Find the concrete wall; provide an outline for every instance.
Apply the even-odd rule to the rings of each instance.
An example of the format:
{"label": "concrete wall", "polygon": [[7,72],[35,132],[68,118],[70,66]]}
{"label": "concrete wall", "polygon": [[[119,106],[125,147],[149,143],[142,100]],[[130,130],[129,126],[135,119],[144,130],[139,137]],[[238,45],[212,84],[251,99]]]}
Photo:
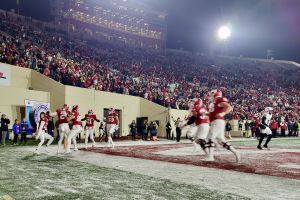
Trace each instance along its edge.
{"label": "concrete wall", "polygon": [[141,117],[148,117],[148,121],[154,121],[158,120],[159,121],[158,134],[160,137],[167,135],[166,134],[165,128],[168,117],[168,110],[167,108],[157,104],[151,102],[145,99],[141,98],[141,102],[140,106],[141,112]]}
{"label": "concrete wall", "polygon": [[10,65],[1,63],[1,65],[6,65],[11,67],[11,87],[20,88],[29,89],[30,86],[31,88],[31,70],[27,69],[28,68],[23,68]]}
{"label": "concrete wall", "polygon": [[[11,65],[12,83],[10,87],[0,86],[0,112],[5,113],[9,116],[11,120],[17,118],[21,118],[17,107],[24,106],[25,99],[40,101],[45,102],[50,102],[50,107],[52,111],[54,111],[65,103],[66,103],[70,106],[75,105],[79,105],[79,110],[81,115],[84,116],[89,109],[93,109],[100,120],[103,120],[104,109],[112,107],[122,111],[121,135],[124,136],[129,134],[129,124],[138,117],[148,117],[149,121],[159,120],[158,134],[161,138],[166,136],[165,125],[169,119],[173,127],[173,131],[175,136],[175,129],[173,120],[170,119],[171,115],[175,120],[179,116],[182,120],[188,115],[187,111],[166,108],[142,98],[132,96],[113,93],[96,91],[92,89],[87,89],[63,85],[35,71],[29,69],[12,66]],[[182,131],[182,135],[184,138],[188,128],[186,128]],[[99,125],[97,122],[95,128],[97,135]]]}
{"label": "concrete wall", "polygon": [[20,120],[21,120],[21,118],[20,107],[24,107],[25,105],[25,100],[33,100],[45,102],[50,102],[50,93],[48,92],[36,91],[20,88],[19,88],[0,86],[0,95],[1,93],[0,100],[0,112],[6,114],[11,121],[12,123],[16,118]]}

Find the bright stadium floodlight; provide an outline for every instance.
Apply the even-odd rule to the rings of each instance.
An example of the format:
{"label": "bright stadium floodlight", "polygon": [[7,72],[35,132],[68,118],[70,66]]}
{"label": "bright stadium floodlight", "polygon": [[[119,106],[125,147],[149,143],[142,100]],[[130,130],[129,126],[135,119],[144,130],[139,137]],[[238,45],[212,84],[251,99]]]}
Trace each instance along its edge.
{"label": "bright stadium floodlight", "polygon": [[229,27],[227,26],[221,26],[218,30],[218,38],[222,40],[227,40],[231,35],[231,31]]}

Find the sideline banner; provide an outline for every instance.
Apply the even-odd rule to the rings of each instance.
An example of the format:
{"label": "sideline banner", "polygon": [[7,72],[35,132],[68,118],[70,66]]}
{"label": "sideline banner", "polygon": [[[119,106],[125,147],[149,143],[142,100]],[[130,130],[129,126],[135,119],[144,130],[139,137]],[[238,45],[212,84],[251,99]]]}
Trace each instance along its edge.
{"label": "sideline banner", "polygon": [[39,123],[41,113],[45,113],[49,110],[50,106],[50,104],[45,102],[41,102],[29,100],[25,100],[25,106],[26,120],[28,123],[30,128],[36,129],[37,125],[38,121]]}
{"label": "sideline banner", "polygon": [[0,86],[10,86],[11,78],[11,69],[9,65],[2,63],[0,63]]}

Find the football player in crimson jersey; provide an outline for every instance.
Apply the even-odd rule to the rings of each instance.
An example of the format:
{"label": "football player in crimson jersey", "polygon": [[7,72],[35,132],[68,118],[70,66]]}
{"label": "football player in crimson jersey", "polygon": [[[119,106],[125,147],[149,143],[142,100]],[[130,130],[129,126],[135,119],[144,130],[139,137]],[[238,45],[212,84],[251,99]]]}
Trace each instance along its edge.
{"label": "football player in crimson jersey", "polygon": [[108,146],[112,145],[112,147],[113,149],[115,145],[112,139],[112,134],[113,136],[114,132],[118,130],[119,120],[118,115],[114,109],[110,107],[107,119],[107,126],[108,142]]}
{"label": "football player in crimson jersey", "polygon": [[95,145],[94,134],[94,121],[100,122],[100,121],[93,112],[94,111],[90,110],[89,109],[88,114],[85,115],[85,119],[84,117],[81,121],[86,121],[86,129],[85,133],[86,131],[85,140],[85,149],[87,149],[88,141],[89,136],[90,138],[93,143],[92,147],[96,146]]}
{"label": "football player in crimson jersey", "polygon": [[206,138],[207,138],[210,126],[209,125],[209,118],[207,109],[205,108],[202,100],[200,98],[200,102],[196,105],[194,107],[192,111],[194,116],[196,117],[195,122],[197,129],[195,136],[195,140],[200,146],[207,155],[208,153],[207,145]]}
{"label": "football player in crimson jersey", "polygon": [[196,119],[196,116],[194,116],[193,110],[195,106],[197,106],[200,102],[202,100],[198,99],[194,99],[189,102],[189,114],[186,120],[189,120],[180,128],[184,128],[184,127],[189,125],[189,128],[186,134],[188,135],[186,136],[190,139],[194,146],[194,151],[197,151],[199,147],[200,146],[196,143],[195,138],[197,130],[197,127],[195,123]]}
{"label": "football player in crimson jersey", "polygon": [[229,144],[225,139],[225,123],[224,116],[231,112],[232,108],[228,101],[225,97],[222,97],[222,92],[219,90],[212,90],[209,95],[211,102],[209,106],[209,119],[211,123],[211,124],[208,136],[208,154],[206,159],[204,160],[209,161],[214,161],[214,153],[213,155],[214,142],[215,142],[221,145],[225,148],[230,151],[234,154],[236,158],[236,162],[240,162],[240,156],[239,154],[234,147]]}
{"label": "football player in crimson jersey", "polygon": [[59,109],[56,110],[56,113],[51,113],[51,116],[53,116],[57,115],[58,119],[59,129],[59,134],[60,140],[59,138],[58,145],[57,154],[59,154],[59,151],[60,149],[64,138],[67,138],[67,136],[70,131],[68,120],[68,118],[70,114],[69,108],[66,103],[65,105],[64,103],[63,108]]}
{"label": "football player in crimson jersey", "polygon": [[71,153],[70,146],[71,148],[71,142],[73,141],[74,146],[74,150],[76,151],[78,150],[77,145],[76,139],[77,135],[81,133],[83,129],[82,126],[81,117],[78,111],[79,107],[80,106],[76,105],[74,107],[73,105],[72,112],[70,118],[71,122],[73,126],[71,131],[69,133],[67,139],[68,144],[67,147],[66,154]]}
{"label": "football player in crimson jersey", "polygon": [[41,113],[40,120],[38,124],[36,134],[37,134],[36,139],[40,139],[40,143],[39,143],[37,148],[35,152],[35,154],[40,154],[39,150],[44,143],[46,138],[47,139],[49,140],[46,146],[46,148],[45,150],[48,154],[49,152],[47,148],[53,141],[55,139],[52,136],[47,133],[47,128],[48,122],[50,118],[50,112],[48,111],[45,113],[47,114]]}

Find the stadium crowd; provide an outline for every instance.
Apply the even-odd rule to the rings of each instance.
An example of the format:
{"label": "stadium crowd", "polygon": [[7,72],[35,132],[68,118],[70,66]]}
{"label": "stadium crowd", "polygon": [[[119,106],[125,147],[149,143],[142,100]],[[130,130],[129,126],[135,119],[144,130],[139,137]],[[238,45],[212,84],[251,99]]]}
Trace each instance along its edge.
{"label": "stadium crowd", "polygon": [[7,13],[1,13],[0,32],[0,62],[33,69],[49,77],[66,85],[88,88],[104,91],[143,97],[158,104],[168,107],[180,109],[188,109],[188,100],[197,97],[205,98],[205,94],[212,89],[219,88],[229,100],[235,109],[229,118],[255,120],[266,106],[274,107],[276,122],[281,123],[295,123],[299,118],[300,95],[299,82],[300,69],[294,66],[280,65],[270,62],[240,59],[239,58],[211,57],[185,52],[180,52],[173,50],[168,50],[164,53],[153,50],[127,46],[123,44],[93,40],[83,40],[79,37],[70,37],[70,34],[44,26],[37,26],[30,18],[14,17]]}

